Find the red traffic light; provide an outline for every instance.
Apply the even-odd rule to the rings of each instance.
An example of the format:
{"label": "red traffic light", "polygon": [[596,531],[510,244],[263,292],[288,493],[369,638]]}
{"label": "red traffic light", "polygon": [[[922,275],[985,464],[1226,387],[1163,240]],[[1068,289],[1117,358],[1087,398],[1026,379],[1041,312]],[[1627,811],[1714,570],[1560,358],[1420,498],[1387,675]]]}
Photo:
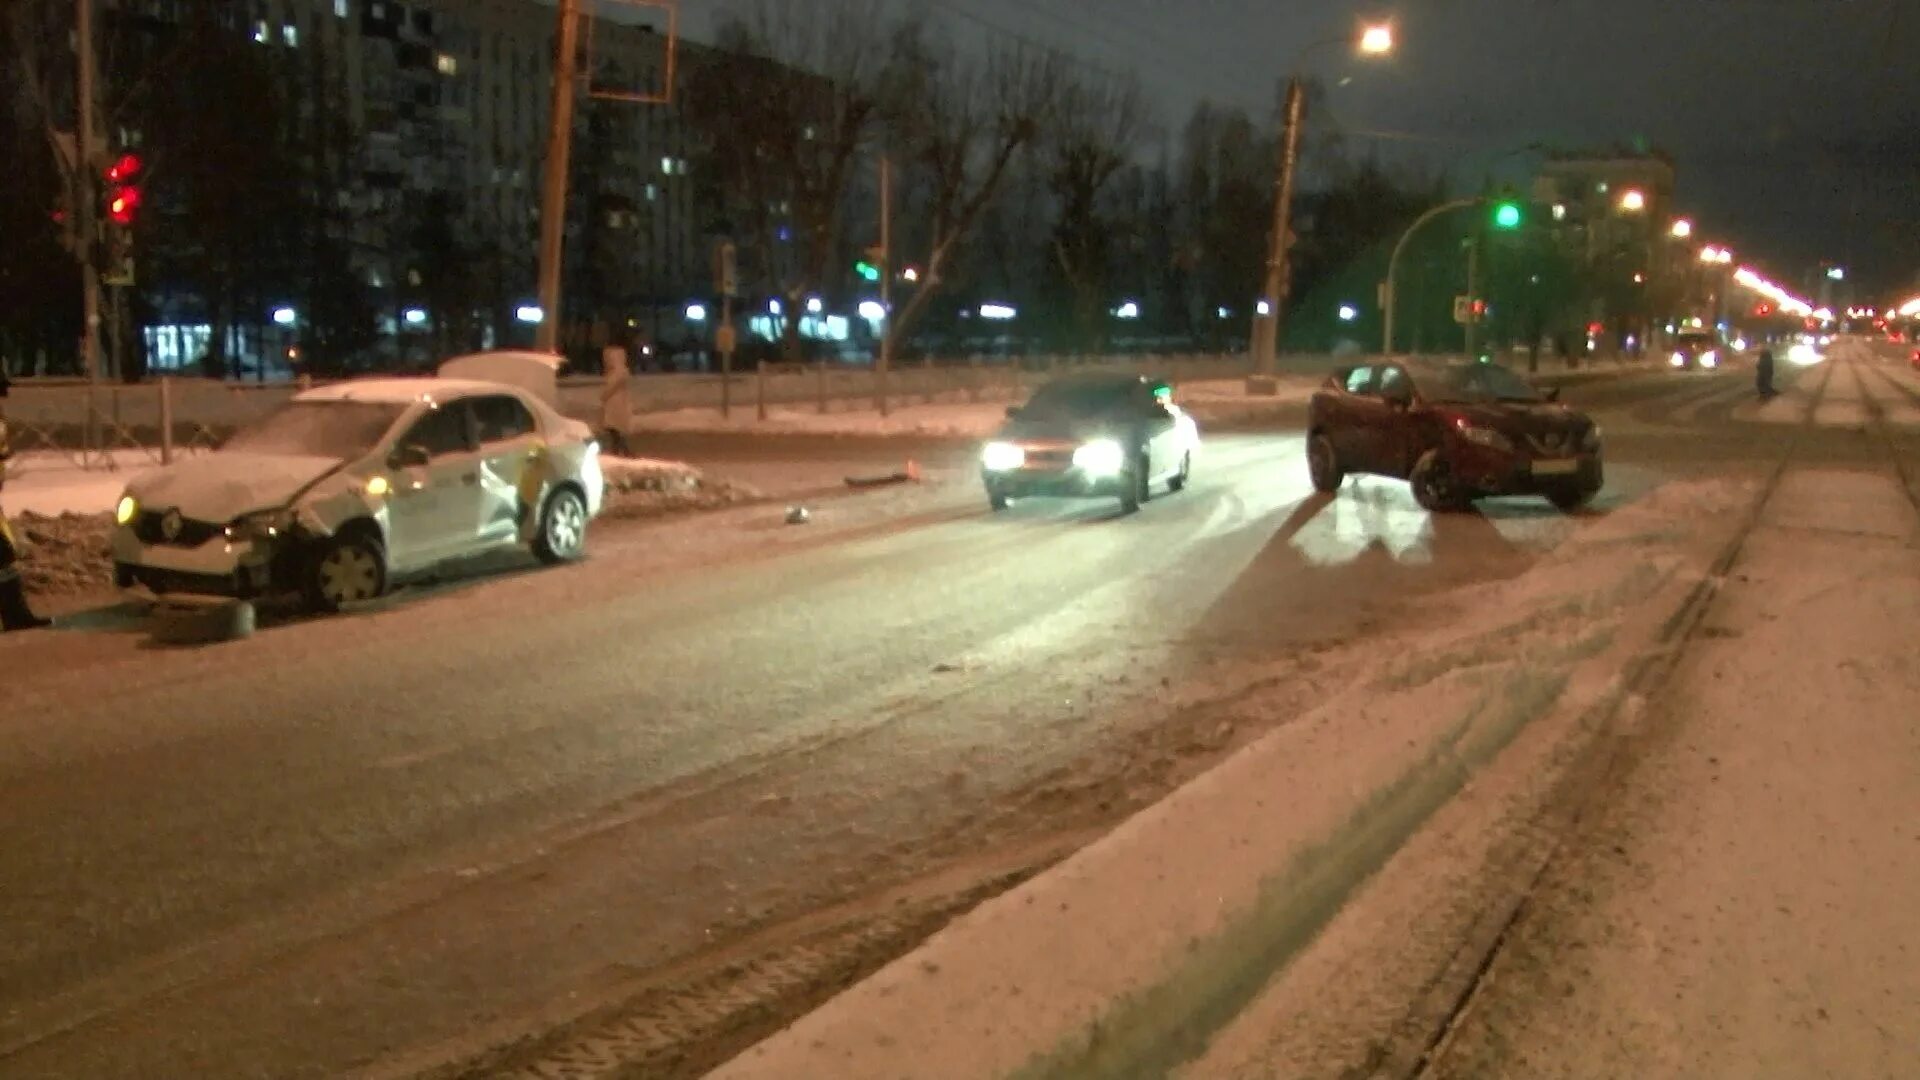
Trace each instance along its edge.
{"label": "red traffic light", "polygon": [[105,172],[106,180],[116,184],[127,184],[143,170],[143,160],[131,152],[120,156]]}
{"label": "red traffic light", "polygon": [[140,202],[140,194],[138,188],[128,187],[120,187],[113,192],[107,207],[109,218],[116,224],[129,225],[133,222],[136,210]]}

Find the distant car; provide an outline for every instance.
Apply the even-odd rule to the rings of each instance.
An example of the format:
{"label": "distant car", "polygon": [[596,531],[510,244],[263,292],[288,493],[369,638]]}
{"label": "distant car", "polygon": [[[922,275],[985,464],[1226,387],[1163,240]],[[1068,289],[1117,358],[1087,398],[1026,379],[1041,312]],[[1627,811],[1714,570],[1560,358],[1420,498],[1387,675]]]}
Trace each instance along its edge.
{"label": "distant car", "polygon": [[991,508],[1002,511],[1012,500],[1034,496],[1065,497],[1117,497],[1125,510],[1134,511],[1149,498],[1152,485],[1165,482],[1171,491],[1180,491],[1188,482],[1199,441],[1196,423],[1171,401],[1171,389],[1166,383],[1130,375],[1104,374],[1061,378],[1039,387],[1024,406],[1009,409],[1007,423],[982,449],[982,476]]}
{"label": "distant car", "polygon": [[582,556],[588,524],[601,509],[604,488],[598,446],[586,425],[562,416],[539,395],[522,387],[487,381],[430,378],[356,380],[299,394],[278,410],[237,433],[218,450],[135,477],[118,502],[112,546],[117,586],[161,593],[194,593],[249,598],[297,594],[322,611],[378,597],[394,584],[452,560],[524,545],[550,564]]}
{"label": "distant car", "polygon": [[1724,358],[1722,347],[1713,335],[1704,333],[1682,333],[1675,338],[1674,345],[1669,357],[1670,366],[1680,369],[1691,370],[1695,368],[1712,369],[1718,367]]}
{"label": "distant car", "polygon": [[1369,474],[1409,480],[1419,505],[1434,511],[1462,509],[1474,498],[1501,495],[1542,495],[1566,511],[1586,505],[1604,485],[1601,430],[1590,418],[1557,402],[1557,394],[1544,394],[1510,369],[1490,363],[1424,363],[1411,361],[1352,366],[1338,370],[1310,400],[1308,460],[1312,483],[1319,492],[1336,492],[1348,474]]}

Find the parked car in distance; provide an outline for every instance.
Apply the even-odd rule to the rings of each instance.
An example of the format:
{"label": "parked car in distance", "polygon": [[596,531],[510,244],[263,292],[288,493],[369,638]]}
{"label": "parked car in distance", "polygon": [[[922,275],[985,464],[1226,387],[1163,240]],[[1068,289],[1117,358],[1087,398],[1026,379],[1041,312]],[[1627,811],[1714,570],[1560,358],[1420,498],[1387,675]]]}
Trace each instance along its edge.
{"label": "parked car in distance", "polygon": [[195,593],[247,598],[298,595],[322,611],[378,597],[393,585],[450,561],[523,545],[547,563],[571,560],[583,555],[588,524],[601,509],[604,487],[597,443],[586,425],[567,418],[525,387],[487,381],[428,378],[356,380],[300,393],[275,412],[238,432],[216,451],[134,477],[118,502],[112,543],[116,584],[161,593]]}
{"label": "parked car in distance", "polygon": [[1669,365],[1677,369],[1690,370],[1697,368],[1710,370],[1719,366],[1724,358],[1722,346],[1711,333],[1702,331],[1687,331],[1677,335],[1674,340],[1674,346],[1669,356]]}
{"label": "parked car in distance", "polygon": [[1419,505],[1434,511],[1461,509],[1475,498],[1503,495],[1543,495],[1565,511],[1586,505],[1603,486],[1602,433],[1590,418],[1557,402],[1558,392],[1544,394],[1509,368],[1491,363],[1398,361],[1346,367],[1334,373],[1310,400],[1308,460],[1312,482],[1319,492],[1336,492],[1348,474],[1368,474],[1408,480]]}
{"label": "parked car in distance", "polygon": [[1196,423],[1173,402],[1170,384],[1136,375],[1102,374],[1063,377],[1042,385],[1021,407],[1009,408],[1006,424],[982,449],[982,477],[991,508],[1005,510],[1011,500],[1035,496],[1068,497],[1117,497],[1125,511],[1137,510],[1149,497],[1153,485],[1164,482],[1172,492],[1181,490],[1188,482],[1199,443]]}

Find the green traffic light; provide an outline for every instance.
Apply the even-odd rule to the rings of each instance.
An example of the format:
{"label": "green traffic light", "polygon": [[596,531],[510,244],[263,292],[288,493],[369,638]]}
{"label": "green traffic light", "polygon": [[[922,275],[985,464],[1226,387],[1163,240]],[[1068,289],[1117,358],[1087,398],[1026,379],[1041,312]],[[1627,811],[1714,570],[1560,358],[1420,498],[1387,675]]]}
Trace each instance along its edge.
{"label": "green traffic light", "polygon": [[865,261],[856,262],[855,270],[865,281],[874,282],[879,280],[880,274],[878,267]]}
{"label": "green traffic light", "polygon": [[1522,223],[1522,211],[1518,204],[1513,202],[1501,202],[1496,205],[1493,216],[1493,222],[1496,228],[1507,230],[1517,229]]}

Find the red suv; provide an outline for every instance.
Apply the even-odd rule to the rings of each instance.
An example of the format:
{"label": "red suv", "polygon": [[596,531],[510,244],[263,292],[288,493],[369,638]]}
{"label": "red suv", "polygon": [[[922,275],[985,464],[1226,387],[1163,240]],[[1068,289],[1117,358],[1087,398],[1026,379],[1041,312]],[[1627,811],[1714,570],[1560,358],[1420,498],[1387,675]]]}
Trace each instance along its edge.
{"label": "red suv", "polygon": [[1557,402],[1558,391],[1544,394],[1512,370],[1492,363],[1391,361],[1341,368],[1311,398],[1308,458],[1313,485],[1321,492],[1335,492],[1349,472],[1408,479],[1418,503],[1431,511],[1462,509],[1474,498],[1499,495],[1541,494],[1563,510],[1575,510],[1590,501],[1603,485],[1601,430],[1590,418]]}

